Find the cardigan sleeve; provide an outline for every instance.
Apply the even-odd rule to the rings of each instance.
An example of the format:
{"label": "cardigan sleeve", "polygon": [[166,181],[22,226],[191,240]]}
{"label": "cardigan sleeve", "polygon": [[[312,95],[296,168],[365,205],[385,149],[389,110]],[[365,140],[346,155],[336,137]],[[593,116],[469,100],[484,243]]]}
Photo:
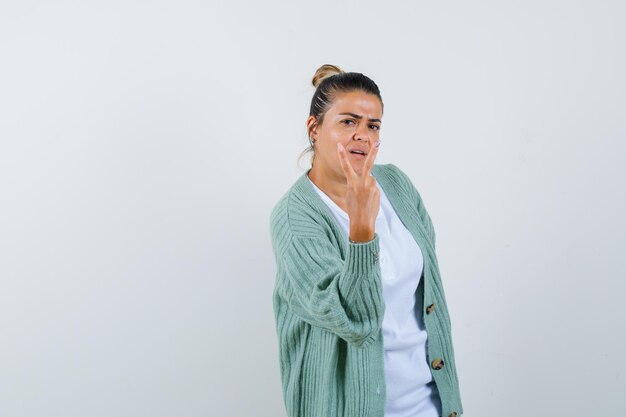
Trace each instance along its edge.
{"label": "cardigan sleeve", "polygon": [[290,239],[278,261],[279,275],[281,279],[279,291],[294,314],[307,323],[333,333],[354,346],[363,347],[374,341],[382,325],[384,310],[380,267],[378,262],[379,246],[379,236],[375,233],[374,238],[368,242],[348,243],[345,259],[341,257],[339,250],[327,237],[321,235],[290,235]]}
{"label": "cardigan sleeve", "polygon": [[395,165],[391,163],[389,165],[394,171],[410,197],[411,203],[416,210],[427,233],[431,240],[433,248],[435,248],[436,238],[435,230],[430,216],[425,206],[420,194],[408,175]]}

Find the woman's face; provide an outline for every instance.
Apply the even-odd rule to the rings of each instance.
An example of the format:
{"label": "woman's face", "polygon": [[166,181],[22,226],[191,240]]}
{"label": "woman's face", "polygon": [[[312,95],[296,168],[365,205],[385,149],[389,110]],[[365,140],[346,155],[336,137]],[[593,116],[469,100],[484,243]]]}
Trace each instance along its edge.
{"label": "woman's face", "polygon": [[[338,155],[337,144],[341,143],[344,147],[349,161],[357,174],[361,174],[366,156],[379,140],[379,132],[381,127],[382,111],[382,104],[376,95],[365,93],[361,91],[339,93],[330,109],[325,114],[322,125],[314,126],[310,134],[315,141],[315,154],[314,167],[322,171],[323,175],[330,175],[336,177],[345,177]],[[365,156],[349,153],[353,149],[360,149],[365,152]],[[307,121],[308,126],[316,119],[311,115]]]}

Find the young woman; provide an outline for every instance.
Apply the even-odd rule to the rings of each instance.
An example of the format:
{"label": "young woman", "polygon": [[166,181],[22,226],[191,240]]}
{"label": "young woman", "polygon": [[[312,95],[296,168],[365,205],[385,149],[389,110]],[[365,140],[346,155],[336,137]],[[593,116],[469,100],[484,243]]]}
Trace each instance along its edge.
{"label": "young woman", "polygon": [[271,212],[270,227],[277,269],[273,301],[280,352],[279,358],[284,400],[288,417],[458,417],[463,413],[455,364],[450,321],[435,252],[435,234],[432,223],[418,192],[406,174],[393,164],[374,165],[379,146],[383,104],[377,84],[363,74],[343,71],[335,65],[324,65],[315,72],[312,83],[316,88],[311,104],[307,127],[313,153],[312,165],[280,199]]}

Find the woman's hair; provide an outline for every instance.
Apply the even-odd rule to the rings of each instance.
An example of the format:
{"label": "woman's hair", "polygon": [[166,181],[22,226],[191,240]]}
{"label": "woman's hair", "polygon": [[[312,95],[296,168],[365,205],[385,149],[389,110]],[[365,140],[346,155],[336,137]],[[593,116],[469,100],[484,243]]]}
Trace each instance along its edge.
{"label": "woman's hair", "polygon": [[311,101],[309,116],[315,116],[316,120],[307,130],[307,135],[310,145],[299,155],[298,162],[308,152],[312,152],[311,165],[313,165],[315,156],[315,151],[314,144],[310,136],[311,130],[315,125],[322,125],[325,114],[332,105],[338,93],[360,91],[377,96],[381,103],[381,108],[385,108],[382,100],[379,89],[375,82],[361,73],[355,72],[345,72],[337,66],[329,64],[324,64],[317,69],[312,79],[312,84],[316,89]]}

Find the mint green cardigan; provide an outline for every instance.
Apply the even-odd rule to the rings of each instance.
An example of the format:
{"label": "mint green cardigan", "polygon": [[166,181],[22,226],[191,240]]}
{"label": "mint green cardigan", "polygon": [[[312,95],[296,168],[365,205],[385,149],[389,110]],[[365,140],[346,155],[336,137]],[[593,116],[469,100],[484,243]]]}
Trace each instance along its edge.
{"label": "mint green cardigan", "polygon": [[[385,310],[380,267],[378,262],[379,240],[378,234],[369,242],[351,243],[329,209],[308,181],[307,170],[278,201],[270,214],[270,229],[277,270],[273,296],[273,303],[279,347],[279,359],[284,402],[288,417],[384,417],[386,394],[382,324]],[[463,411],[455,363],[450,320],[435,251],[435,231],[419,193],[406,174],[393,164],[374,165],[371,172],[384,191],[400,219],[410,232],[423,252],[424,263],[422,283],[416,291],[423,299],[423,315],[428,337],[428,362],[441,398],[443,417],[460,416]]]}

